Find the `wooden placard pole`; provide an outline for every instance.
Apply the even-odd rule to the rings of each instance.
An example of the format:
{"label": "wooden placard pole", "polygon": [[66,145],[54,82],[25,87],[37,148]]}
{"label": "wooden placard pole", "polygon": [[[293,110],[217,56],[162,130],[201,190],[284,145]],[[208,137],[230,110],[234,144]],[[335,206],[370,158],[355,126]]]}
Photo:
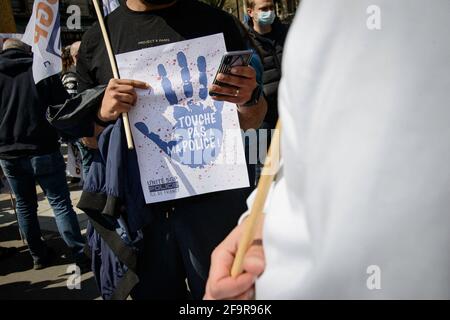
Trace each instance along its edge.
{"label": "wooden placard pole", "polygon": [[281,123],[279,119],[276,128],[268,154],[266,157],[264,166],[258,185],[254,202],[250,210],[250,213],[245,222],[243,234],[240,240],[237,252],[231,270],[231,277],[236,278],[243,270],[243,263],[245,255],[252,243],[255,235],[257,225],[258,225],[262,216],[266,200],[272,183],[277,172],[280,158],[280,139]]}
{"label": "wooden placard pole", "polygon": [[[116,63],[107,31],[105,26],[103,16],[98,3],[98,0],[93,0],[93,2],[101,30],[108,55],[113,73],[114,79],[120,79]],[[122,116],[125,132],[128,149],[133,149],[134,147],[131,130],[128,115],[128,113],[122,113]]]}

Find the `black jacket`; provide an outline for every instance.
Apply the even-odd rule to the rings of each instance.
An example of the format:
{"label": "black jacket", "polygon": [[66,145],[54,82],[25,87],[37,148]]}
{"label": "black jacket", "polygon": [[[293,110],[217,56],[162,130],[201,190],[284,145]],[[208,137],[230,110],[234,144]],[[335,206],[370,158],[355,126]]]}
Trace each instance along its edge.
{"label": "black jacket", "polygon": [[267,35],[261,35],[254,30],[252,20],[248,21],[248,29],[249,33],[262,56],[262,61],[264,69],[263,78],[264,92],[268,105],[268,110],[264,120],[271,128],[274,128],[278,117],[278,87],[281,76],[281,65],[283,48],[288,29],[286,25],[282,24],[280,20],[277,17],[272,25],[272,31],[269,38]]}
{"label": "black jacket", "polygon": [[43,80],[35,85],[32,73],[32,55],[23,51],[14,49],[9,49],[0,53],[0,159],[10,159],[20,157],[47,154],[57,151],[59,147],[57,131],[48,122],[45,117],[47,106],[64,102],[69,96],[62,85],[58,75]]}

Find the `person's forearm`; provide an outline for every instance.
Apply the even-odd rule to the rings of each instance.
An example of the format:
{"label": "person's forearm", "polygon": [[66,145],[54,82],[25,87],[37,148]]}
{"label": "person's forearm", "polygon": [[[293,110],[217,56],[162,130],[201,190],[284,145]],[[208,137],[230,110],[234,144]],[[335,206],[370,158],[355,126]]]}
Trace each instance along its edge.
{"label": "person's forearm", "polygon": [[245,130],[250,129],[258,129],[261,125],[267,111],[267,103],[263,95],[261,97],[256,105],[248,107],[240,106],[238,109],[239,118],[241,129]]}

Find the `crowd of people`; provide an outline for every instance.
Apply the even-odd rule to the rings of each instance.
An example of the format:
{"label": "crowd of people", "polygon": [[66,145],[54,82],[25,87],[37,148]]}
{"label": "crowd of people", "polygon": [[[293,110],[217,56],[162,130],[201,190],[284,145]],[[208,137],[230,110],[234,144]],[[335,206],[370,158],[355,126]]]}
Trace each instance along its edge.
{"label": "crowd of people", "polygon": [[[251,187],[211,193],[146,205],[141,188],[136,152],[127,149],[121,114],[132,110],[137,100],[136,89],[148,89],[149,85],[139,79],[114,79],[99,24],[94,24],[80,40],[63,49],[63,72],[35,84],[32,75],[33,56],[28,46],[16,39],[7,39],[0,55],[0,164],[15,198],[19,229],[23,232],[36,270],[52,265],[56,253],[43,242],[37,214],[36,184],[40,185],[52,207],[60,235],[73,255],[74,262],[85,271],[92,269],[102,298],[107,299],[162,299],[345,298],[449,298],[450,286],[449,225],[450,157],[449,60],[450,46],[446,34],[450,25],[450,4],[444,0],[434,0],[425,13],[419,0],[378,1],[385,12],[383,30],[371,31],[366,24],[368,2],[344,0],[334,3],[324,0],[303,0],[292,26],[285,25],[276,17],[274,0],[246,0],[247,15],[243,24],[227,13],[195,0],[127,0],[104,19],[115,54],[222,33],[228,51],[254,49],[249,66],[236,67],[232,74],[221,74],[221,83],[210,86],[216,100],[235,104],[242,129],[273,130],[280,116],[282,124],[282,163],[265,207],[264,221],[259,225],[257,237],[244,260],[244,273],[235,278],[230,276],[230,270],[246,222],[245,215],[252,203],[262,164],[247,164]],[[90,217],[86,238],[82,237],[67,185],[64,160],[60,150],[60,141],[77,146],[82,157],[83,194],[77,206]],[[383,290],[370,290],[366,285],[367,267],[378,265],[383,273]],[[14,249],[1,248],[1,259],[14,256]]]}

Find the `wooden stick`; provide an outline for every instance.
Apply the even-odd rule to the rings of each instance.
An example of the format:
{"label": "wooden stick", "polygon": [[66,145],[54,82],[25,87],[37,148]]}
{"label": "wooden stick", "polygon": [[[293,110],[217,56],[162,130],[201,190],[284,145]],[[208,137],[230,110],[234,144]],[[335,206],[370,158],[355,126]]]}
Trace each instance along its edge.
{"label": "wooden stick", "polygon": [[245,222],[244,229],[233,264],[231,271],[231,276],[235,279],[243,270],[243,262],[246,253],[250,247],[255,235],[256,228],[260,221],[262,216],[267,196],[269,192],[271,185],[278,170],[280,155],[280,137],[281,123],[279,119],[276,128],[268,154],[266,157],[264,166],[258,185],[254,202],[251,208],[250,213]]}
{"label": "wooden stick", "polygon": [[[93,2],[99,23],[102,33],[105,44],[112,69],[114,78],[119,80],[120,78],[117,67],[112,49],[108,35],[106,29],[101,11],[97,0],[93,0]],[[128,149],[133,149],[134,147],[130,125],[128,115],[128,113],[122,113],[123,122],[124,126]]]}

